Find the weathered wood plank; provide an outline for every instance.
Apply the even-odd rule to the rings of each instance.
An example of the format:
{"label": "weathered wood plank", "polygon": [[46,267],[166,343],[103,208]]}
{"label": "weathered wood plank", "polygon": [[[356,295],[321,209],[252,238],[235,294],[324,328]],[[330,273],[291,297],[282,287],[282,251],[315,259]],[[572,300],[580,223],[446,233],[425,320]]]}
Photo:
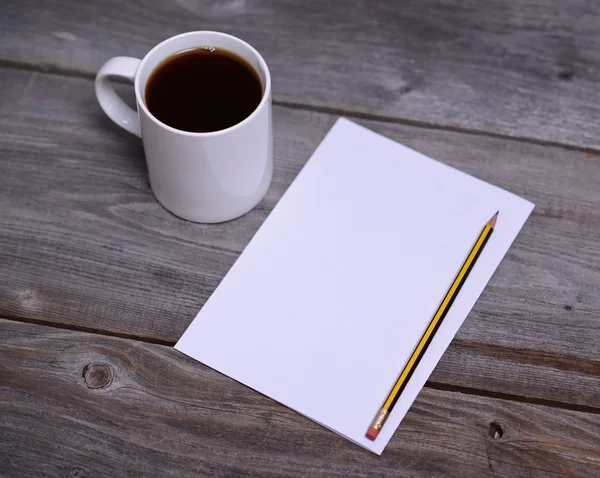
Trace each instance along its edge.
{"label": "weathered wood plank", "polygon": [[[149,191],[140,141],[114,127],[95,104],[92,85],[89,80],[0,69],[3,87],[0,96],[0,315],[47,322],[170,343],[177,340],[238,256],[335,119],[328,115],[275,107],[275,171],[273,184],[260,206],[239,220],[219,225],[201,225],[182,221],[162,209]],[[600,228],[600,200],[597,191],[598,160],[578,152],[492,138],[365,121],[365,125],[454,166],[523,195],[537,203],[536,210],[431,378],[436,382],[593,407],[600,403],[600,362],[597,345],[600,341],[600,252],[597,247]]]}
{"label": "weathered wood plank", "polygon": [[272,70],[276,100],[407,120],[600,149],[597,119],[600,115],[600,102],[595,101],[600,73],[600,3],[583,0],[566,0],[558,6],[547,0],[489,1],[465,0],[443,0],[312,2],[253,0],[148,0],[124,3],[118,0],[96,0],[91,2],[55,1],[41,8],[37,0],[5,0],[0,18],[0,59],[94,74],[107,58],[118,55],[143,56],[153,45],[178,32],[203,29],[226,31],[246,39],[263,52]]}
{"label": "weathered wood plank", "polygon": [[120,476],[132,474],[146,476],[415,476],[552,476],[559,474],[590,477],[600,465],[599,415],[424,388],[381,458],[376,456],[244,386],[188,358],[169,347],[9,321],[0,321],[1,369],[0,469],[9,475],[48,476]]}

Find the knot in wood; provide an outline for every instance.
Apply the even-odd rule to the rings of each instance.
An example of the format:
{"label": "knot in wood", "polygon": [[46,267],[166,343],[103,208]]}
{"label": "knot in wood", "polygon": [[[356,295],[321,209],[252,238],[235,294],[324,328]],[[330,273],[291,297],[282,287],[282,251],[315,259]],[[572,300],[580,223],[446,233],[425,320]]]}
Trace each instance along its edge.
{"label": "knot in wood", "polygon": [[113,376],[111,368],[105,364],[87,364],[83,370],[83,377],[88,388],[93,389],[104,388],[108,386],[112,381]]}
{"label": "knot in wood", "polygon": [[504,433],[504,431],[502,427],[499,423],[495,422],[491,422],[489,426],[489,433],[490,437],[494,439],[498,439],[502,437]]}
{"label": "knot in wood", "polygon": [[85,478],[87,475],[86,471],[82,468],[78,467],[76,467],[72,469],[69,476],[72,478]]}

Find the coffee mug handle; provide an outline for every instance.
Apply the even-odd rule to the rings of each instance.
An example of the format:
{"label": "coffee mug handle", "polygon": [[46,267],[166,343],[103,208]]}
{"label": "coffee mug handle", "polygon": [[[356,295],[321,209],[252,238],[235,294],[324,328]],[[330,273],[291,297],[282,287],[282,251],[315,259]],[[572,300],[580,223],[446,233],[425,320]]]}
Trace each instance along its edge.
{"label": "coffee mug handle", "polygon": [[137,112],[128,106],[117,94],[109,81],[110,76],[122,77],[134,81],[141,60],[129,57],[116,57],[109,60],[102,66],[97,75],[95,81],[95,91],[99,104],[110,119],[129,132],[141,138],[141,130],[139,117]]}

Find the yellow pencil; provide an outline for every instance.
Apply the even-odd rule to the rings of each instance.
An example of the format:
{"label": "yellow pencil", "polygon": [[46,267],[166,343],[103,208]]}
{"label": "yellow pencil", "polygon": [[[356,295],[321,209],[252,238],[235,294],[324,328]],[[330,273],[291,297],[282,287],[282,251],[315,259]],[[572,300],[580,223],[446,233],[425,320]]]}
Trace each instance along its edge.
{"label": "yellow pencil", "polygon": [[417,366],[425,353],[435,334],[463,285],[494,229],[499,212],[497,212],[483,228],[464,262],[418,343],[379,411],[373,420],[366,434],[370,440],[375,440],[386,421]]}

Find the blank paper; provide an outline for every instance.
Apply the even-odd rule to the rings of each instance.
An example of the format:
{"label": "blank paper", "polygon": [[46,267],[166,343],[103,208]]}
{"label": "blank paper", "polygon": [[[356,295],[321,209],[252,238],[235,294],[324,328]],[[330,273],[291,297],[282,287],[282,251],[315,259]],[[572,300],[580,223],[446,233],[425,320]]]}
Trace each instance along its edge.
{"label": "blank paper", "polygon": [[[176,349],[285,405],[377,454],[381,453],[533,209],[533,204],[515,195],[445,165],[349,121],[339,119],[176,345]],[[364,435],[485,223],[500,210],[495,230],[428,349],[375,442]]]}

